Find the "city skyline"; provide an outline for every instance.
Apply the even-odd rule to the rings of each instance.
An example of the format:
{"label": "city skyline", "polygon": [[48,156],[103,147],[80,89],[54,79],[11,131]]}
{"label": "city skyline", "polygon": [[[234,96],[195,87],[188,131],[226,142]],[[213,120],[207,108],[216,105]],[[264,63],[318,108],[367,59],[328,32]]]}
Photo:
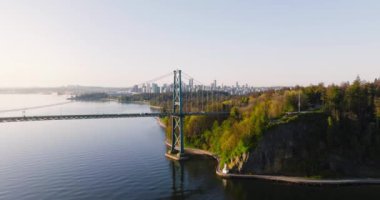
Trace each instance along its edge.
{"label": "city skyline", "polygon": [[54,87],[68,85],[77,85],[115,87],[128,87],[157,75],[180,68],[207,84],[214,80],[227,85],[233,85],[237,82],[257,87],[307,85],[323,82],[327,85],[333,83],[338,84],[348,81],[352,81],[359,75],[363,80],[372,81],[380,76],[379,70],[380,62],[377,54],[380,50],[380,12],[380,2],[371,0],[359,1],[350,0],[314,1],[237,1],[233,3],[210,0],[204,1],[114,1],[107,3],[103,1],[45,1],[41,0],[32,2],[16,1],[0,2],[0,87]]}
{"label": "city skyline", "polygon": [[[182,84],[182,91],[191,93],[204,91],[223,92],[227,93],[231,95],[243,95],[252,93],[257,92],[261,92],[273,89],[277,90],[278,89],[286,88],[286,86],[281,86],[261,87],[257,87],[246,84],[241,85],[237,82],[233,85],[223,85],[225,84],[218,85],[215,79],[210,85],[199,83],[194,83],[194,79],[188,79],[188,83],[184,82]],[[158,84],[154,82],[149,83],[144,83],[139,85],[135,85],[132,87],[126,89],[130,93],[137,93],[135,94],[144,93],[152,94],[169,93],[173,93],[173,83],[167,84],[169,83]]]}

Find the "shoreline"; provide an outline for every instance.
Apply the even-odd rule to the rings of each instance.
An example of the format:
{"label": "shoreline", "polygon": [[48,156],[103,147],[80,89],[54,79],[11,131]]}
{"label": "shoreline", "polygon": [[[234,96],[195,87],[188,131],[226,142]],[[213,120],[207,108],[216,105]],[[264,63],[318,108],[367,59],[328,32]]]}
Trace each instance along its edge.
{"label": "shoreline", "polygon": [[[208,151],[199,149],[191,148],[185,148],[185,153],[188,153],[190,155],[199,155],[208,156],[214,158],[217,162],[216,171],[216,175],[224,179],[252,179],[284,183],[298,185],[321,186],[337,186],[360,185],[380,185],[380,179],[376,178],[356,178],[348,179],[350,178],[344,179],[313,179],[301,177],[282,176],[268,175],[261,175],[239,174],[234,174],[232,173],[224,174],[219,167],[220,161],[218,157],[214,154]],[[166,146],[170,147],[172,145],[167,141],[165,141]]]}
{"label": "shoreline", "polygon": [[[269,181],[274,182],[278,182],[288,184],[300,185],[319,186],[338,186],[361,185],[380,185],[380,178],[356,178],[348,179],[350,178],[344,179],[313,179],[301,177],[284,176],[266,175],[235,174],[233,173],[224,174],[219,166],[220,162],[218,156],[209,151],[200,149],[192,148],[185,148],[185,153],[192,155],[196,155],[207,156],[211,157],[217,161],[217,165],[215,171],[216,175],[224,179],[251,179]],[[161,128],[165,129],[166,125],[162,122],[160,118],[156,117],[157,121]],[[164,141],[166,146],[171,147],[171,145],[168,141]]]}
{"label": "shoreline", "polygon": [[165,130],[167,127],[162,121],[159,117],[154,118],[156,119],[159,126]]}

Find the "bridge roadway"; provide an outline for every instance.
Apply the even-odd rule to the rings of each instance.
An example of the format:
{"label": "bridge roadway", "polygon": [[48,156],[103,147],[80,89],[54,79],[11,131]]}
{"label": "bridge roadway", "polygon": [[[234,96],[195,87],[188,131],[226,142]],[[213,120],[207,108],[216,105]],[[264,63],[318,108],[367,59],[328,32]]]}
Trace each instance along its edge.
{"label": "bridge roadway", "polygon": [[[152,117],[163,117],[170,116],[173,114],[171,113],[125,113],[123,114],[93,114],[71,115],[50,115],[32,116],[10,117],[0,117],[0,123],[13,122],[37,121],[60,120],[70,120],[89,119],[93,119],[116,118],[129,118]],[[187,113],[183,113],[184,116],[195,115],[201,116],[202,115],[227,115],[230,113],[226,112],[189,112]]]}

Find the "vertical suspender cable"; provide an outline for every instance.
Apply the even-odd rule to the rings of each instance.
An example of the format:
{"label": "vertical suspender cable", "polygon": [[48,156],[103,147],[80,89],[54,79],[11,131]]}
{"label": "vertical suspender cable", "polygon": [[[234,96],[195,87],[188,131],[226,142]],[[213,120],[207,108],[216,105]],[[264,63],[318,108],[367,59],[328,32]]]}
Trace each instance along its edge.
{"label": "vertical suspender cable", "polygon": [[200,103],[201,109],[201,111],[204,111],[204,101],[203,88],[203,84],[200,88],[200,101],[201,105]]}
{"label": "vertical suspender cable", "polygon": [[211,90],[212,101],[211,99],[212,103],[211,105],[213,106],[211,108],[213,109],[211,110],[215,112],[215,105],[214,107],[215,103],[215,95],[213,87]]}
{"label": "vertical suspender cable", "polygon": [[206,99],[205,106],[206,106],[205,110],[207,110],[208,105],[207,105],[209,102],[208,103],[209,99],[209,93],[207,87],[206,90]]}
{"label": "vertical suspender cable", "polygon": [[195,89],[196,95],[196,112],[199,112],[199,95],[197,89]]}

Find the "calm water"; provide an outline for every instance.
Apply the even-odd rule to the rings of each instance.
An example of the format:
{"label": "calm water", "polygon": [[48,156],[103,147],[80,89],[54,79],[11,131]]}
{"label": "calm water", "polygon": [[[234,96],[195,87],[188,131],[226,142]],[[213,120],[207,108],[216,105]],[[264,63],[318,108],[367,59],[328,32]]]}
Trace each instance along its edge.
{"label": "calm water", "polygon": [[[164,133],[153,118],[139,118],[135,119],[106,119],[9,123],[0,124],[0,199],[20,200],[25,199],[164,199],[315,199],[380,199],[380,187],[376,186],[346,187],[316,187],[298,186],[250,180],[223,180],[215,176],[215,161],[204,157],[181,163],[165,159]],[[30,110],[26,110],[25,115],[46,114],[122,113],[133,112],[151,112],[147,105],[121,104],[112,102],[100,103],[82,103],[76,102],[61,105]],[[18,109],[65,102],[65,97],[52,95],[0,95],[0,112],[0,116],[20,116],[24,114]],[[12,109],[18,110],[14,112],[1,112]]]}

